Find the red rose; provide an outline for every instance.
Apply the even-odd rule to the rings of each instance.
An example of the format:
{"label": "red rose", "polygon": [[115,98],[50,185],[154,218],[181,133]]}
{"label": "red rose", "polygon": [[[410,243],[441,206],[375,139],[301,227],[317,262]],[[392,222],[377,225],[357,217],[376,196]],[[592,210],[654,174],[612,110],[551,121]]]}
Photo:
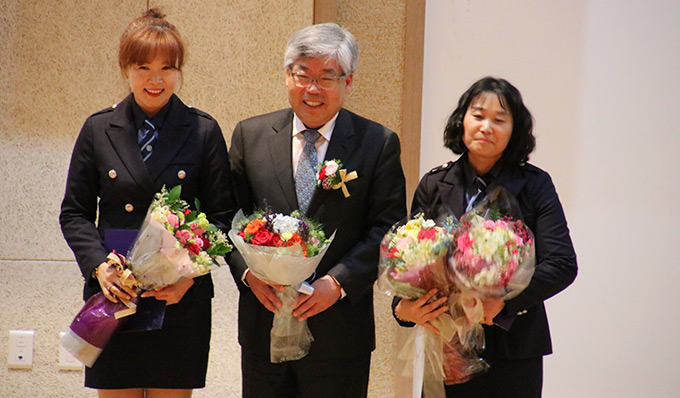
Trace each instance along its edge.
{"label": "red rose", "polygon": [[274,234],[270,232],[265,229],[259,229],[252,238],[250,242],[252,244],[257,245],[266,246],[268,243],[272,238]]}
{"label": "red rose", "polygon": [[269,243],[269,246],[276,247],[281,247],[285,246],[285,241],[284,243],[279,234],[272,234],[274,235]]}
{"label": "red rose", "polygon": [[326,166],[323,166],[320,170],[319,172],[318,179],[323,180],[325,177],[326,179]]}
{"label": "red rose", "polygon": [[199,246],[193,243],[188,243],[185,247],[189,252],[195,255],[198,255],[200,251],[200,250]]}

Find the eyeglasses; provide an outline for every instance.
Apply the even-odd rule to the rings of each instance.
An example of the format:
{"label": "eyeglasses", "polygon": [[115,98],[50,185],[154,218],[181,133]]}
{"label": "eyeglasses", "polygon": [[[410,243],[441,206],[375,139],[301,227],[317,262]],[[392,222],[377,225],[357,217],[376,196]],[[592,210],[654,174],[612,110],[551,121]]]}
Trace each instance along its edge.
{"label": "eyeglasses", "polygon": [[299,72],[295,73],[291,71],[291,75],[294,82],[297,87],[309,87],[313,82],[318,87],[325,90],[330,90],[336,88],[339,82],[344,79],[347,75],[335,76],[329,76],[313,77]]}

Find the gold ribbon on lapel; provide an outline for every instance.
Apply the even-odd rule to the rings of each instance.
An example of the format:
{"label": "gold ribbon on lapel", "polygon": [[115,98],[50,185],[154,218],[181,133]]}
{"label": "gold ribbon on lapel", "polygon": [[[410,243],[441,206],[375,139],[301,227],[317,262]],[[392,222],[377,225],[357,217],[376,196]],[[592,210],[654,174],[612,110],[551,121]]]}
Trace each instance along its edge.
{"label": "gold ribbon on lapel", "polygon": [[346,183],[359,177],[356,171],[349,172],[348,174],[346,169],[342,169],[338,171],[341,179],[341,182],[332,186],[334,190],[338,189],[342,189],[345,198],[349,197],[350,194],[345,184]]}

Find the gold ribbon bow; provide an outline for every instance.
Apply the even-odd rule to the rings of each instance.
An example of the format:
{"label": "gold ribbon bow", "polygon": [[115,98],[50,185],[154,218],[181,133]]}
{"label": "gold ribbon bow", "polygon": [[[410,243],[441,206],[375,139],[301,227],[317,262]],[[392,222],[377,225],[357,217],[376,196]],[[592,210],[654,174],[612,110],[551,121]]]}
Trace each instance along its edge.
{"label": "gold ribbon bow", "polygon": [[342,189],[345,198],[349,197],[350,194],[345,184],[346,183],[359,177],[356,171],[349,172],[348,174],[346,169],[342,169],[338,171],[341,179],[341,182],[332,186],[334,190],[338,189]]}
{"label": "gold ribbon bow", "polygon": [[[137,286],[137,282],[134,278],[130,269],[126,267],[126,261],[125,257],[119,254],[114,251],[107,256],[107,263],[114,266],[120,275],[120,278],[123,285],[133,288]],[[137,305],[133,302],[119,298],[122,303],[128,307],[127,309],[118,311],[113,315],[117,319],[128,316],[136,313],[136,309]]]}

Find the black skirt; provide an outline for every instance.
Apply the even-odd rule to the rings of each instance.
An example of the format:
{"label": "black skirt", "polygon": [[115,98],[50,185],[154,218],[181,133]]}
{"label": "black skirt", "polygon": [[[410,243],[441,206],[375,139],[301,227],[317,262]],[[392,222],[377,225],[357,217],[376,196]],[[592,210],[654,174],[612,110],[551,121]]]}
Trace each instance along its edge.
{"label": "black skirt", "polygon": [[152,388],[187,389],[203,388],[205,384],[209,352],[211,328],[211,299],[190,297],[185,296],[178,304],[167,306],[162,328],[158,330],[131,332],[116,332],[95,363],[92,368],[86,367],[85,374],[85,386],[97,389]]}

